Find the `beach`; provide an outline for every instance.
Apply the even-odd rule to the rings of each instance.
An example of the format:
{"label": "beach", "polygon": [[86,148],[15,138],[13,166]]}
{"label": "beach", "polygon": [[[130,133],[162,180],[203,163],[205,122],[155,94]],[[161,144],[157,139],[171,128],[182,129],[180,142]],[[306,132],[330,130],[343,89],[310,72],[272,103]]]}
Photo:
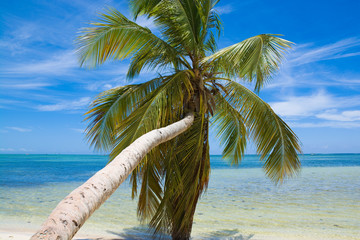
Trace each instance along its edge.
{"label": "beach", "polygon": [[[192,235],[193,239],[246,239],[257,240],[290,239],[299,240],[303,239],[354,240],[360,236],[360,166],[327,166],[332,164],[322,162],[318,167],[303,167],[298,176],[287,180],[281,185],[276,185],[264,176],[263,170],[258,167],[238,168],[222,167],[214,161],[209,187],[201,199],[196,210]],[[4,174],[1,180],[0,191],[1,202],[0,221],[0,239],[28,239],[37,229],[61,199],[82,183],[78,178],[85,178],[95,170],[92,168],[86,169],[74,177],[75,181],[65,180],[60,182],[38,183],[36,177],[33,184],[24,184],[20,182],[14,185],[4,184]],[[73,239],[147,239],[152,237],[145,225],[141,225],[136,216],[136,200],[131,200],[131,190],[128,182],[125,182],[85,224]]]}
{"label": "beach", "polygon": [[20,240],[34,238],[71,238],[77,240],[191,240],[360,240],[360,43],[359,24],[360,1],[305,1],[135,0],[64,0],[60,1],[26,0],[12,1],[1,1],[0,50],[0,214],[0,240]]}

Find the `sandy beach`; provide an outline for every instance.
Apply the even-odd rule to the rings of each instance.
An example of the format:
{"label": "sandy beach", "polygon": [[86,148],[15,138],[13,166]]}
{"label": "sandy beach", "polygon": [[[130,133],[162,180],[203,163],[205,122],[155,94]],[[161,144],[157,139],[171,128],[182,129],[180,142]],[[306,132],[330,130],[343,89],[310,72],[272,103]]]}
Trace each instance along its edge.
{"label": "sandy beach", "polygon": [[[214,169],[207,193],[202,197],[195,214],[194,225],[192,235],[194,239],[289,240],[358,240],[360,233],[360,208],[359,204],[360,192],[354,190],[359,188],[359,175],[360,167],[319,167],[315,168],[303,168],[301,173],[297,178],[291,179],[281,186],[276,186],[264,177],[262,169],[255,168],[249,169]],[[74,182],[54,183],[32,187],[1,187],[2,204],[0,214],[0,239],[29,239],[59,201],[80,183]],[[141,226],[136,216],[136,200],[131,200],[130,186],[125,182],[116,192],[85,224],[73,239],[150,239],[151,235],[145,226]]]}
{"label": "sandy beach", "polygon": [[148,239],[229,240],[360,240],[360,32],[360,0],[341,1],[185,0],[65,0],[57,1],[35,0],[0,0],[0,203],[0,240],[26,240],[34,235],[38,238],[73,236],[73,240],[144,240]]}
{"label": "sandy beach", "polygon": [[[346,238],[342,238],[338,236],[322,236],[316,235],[314,236],[310,233],[303,233],[302,235],[284,234],[280,236],[275,233],[274,234],[264,235],[243,235],[239,234],[233,237],[222,237],[221,239],[258,240],[346,240],[357,240],[360,238],[354,237]],[[131,236],[125,236],[122,234],[117,235],[108,233],[97,233],[87,234],[82,231],[73,238],[75,240],[132,240],[136,239],[139,240],[151,239],[151,237],[147,238],[146,237],[142,238]],[[0,229],[0,240],[28,240],[32,236],[33,232],[27,230],[15,229]],[[215,238],[198,237],[193,237],[192,239],[213,239]]]}

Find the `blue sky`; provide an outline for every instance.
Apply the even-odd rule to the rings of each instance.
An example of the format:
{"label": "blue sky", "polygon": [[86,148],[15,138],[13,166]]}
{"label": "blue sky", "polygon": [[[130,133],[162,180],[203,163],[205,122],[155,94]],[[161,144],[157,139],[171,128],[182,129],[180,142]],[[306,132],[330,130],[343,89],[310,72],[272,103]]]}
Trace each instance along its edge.
{"label": "blue sky", "polygon": [[[87,127],[83,115],[92,99],[103,90],[128,83],[125,79],[128,62],[110,62],[94,70],[80,69],[75,52],[74,41],[81,27],[86,27],[87,23],[96,19],[96,14],[111,5],[128,16],[128,1],[68,0],[55,1],[27,0],[18,1],[4,0],[0,5],[0,153],[89,153],[93,152],[84,138],[83,130]],[[298,1],[261,0],[225,1],[219,2],[218,9],[224,24],[224,31],[219,41],[219,47],[224,47],[262,33],[278,33],[296,44],[281,67],[280,71],[260,94],[289,125],[301,139],[304,153],[360,153],[360,42],[359,21],[360,1],[355,0],[311,1],[306,0]],[[216,141],[212,139],[211,154],[221,153],[221,149]],[[153,28],[151,21],[140,18],[137,23]],[[146,73],[134,81],[143,81],[150,78],[152,73]],[[253,153],[254,149],[250,146],[248,152]]]}

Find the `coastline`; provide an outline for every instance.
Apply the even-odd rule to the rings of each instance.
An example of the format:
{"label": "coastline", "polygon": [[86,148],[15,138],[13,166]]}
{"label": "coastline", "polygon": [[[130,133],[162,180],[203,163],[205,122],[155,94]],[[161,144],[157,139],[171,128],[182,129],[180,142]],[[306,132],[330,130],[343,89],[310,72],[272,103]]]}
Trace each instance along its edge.
{"label": "coastline", "polygon": [[[280,235],[276,233],[268,234],[267,235],[263,234],[252,235],[240,234],[234,237],[223,237],[218,239],[241,239],[248,240],[323,240],[358,240],[358,238],[354,236],[354,237],[339,238],[339,236],[322,236],[317,234],[305,233],[301,235],[295,234],[283,233]],[[82,233],[78,232],[72,240],[135,240],[133,239],[140,240],[152,239],[150,238],[134,238],[130,236],[128,237],[122,237],[114,234],[92,233],[93,234]],[[34,233],[29,231],[24,230],[8,229],[0,229],[0,240],[28,240]],[[206,237],[194,237],[190,239],[196,240],[207,239]],[[212,237],[208,239],[213,239]]]}
{"label": "coastline", "polygon": [[[360,233],[358,226],[360,219],[360,192],[353,189],[360,189],[360,166],[345,166],[303,167],[298,176],[287,180],[281,185],[276,185],[264,176],[262,168],[224,168],[220,166],[212,169],[208,191],[201,198],[195,214],[192,239],[197,240],[203,239],[290,240],[356,240]],[[16,160],[13,165],[2,169],[9,184],[0,184],[0,239],[28,239],[32,236],[59,201],[83,182],[79,180],[84,177],[77,165],[84,171],[84,166],[89,167],[85,172],[91,173],[95,167],[90,164],[77,160],[73,163],[57,162],[41,162],[38,166],[36,161],[31,163],[26,159],[24,164]],[[85,224],[73,239],[88,240],[151,239],[151,234],[147,232],[147,228],[140,224],[136,216],[137,200],[131,200],[131,189],[129,182],[125,182]],[[54,179],[53,165],[57,168],[74,168],[74,173],[80,174],[75,176],[68,173],[71,177],[70,182],[67,176],[61,176],[63,181],[42,183],[38,178],[29,177],[24,173],[40,173],[39,165],[49,168],[40,177],[48,179]],[[28,169],[16,170],[15,166],[23,167],[26,163],[30,165]],[[322,165],[324,160],[318,159]]]}

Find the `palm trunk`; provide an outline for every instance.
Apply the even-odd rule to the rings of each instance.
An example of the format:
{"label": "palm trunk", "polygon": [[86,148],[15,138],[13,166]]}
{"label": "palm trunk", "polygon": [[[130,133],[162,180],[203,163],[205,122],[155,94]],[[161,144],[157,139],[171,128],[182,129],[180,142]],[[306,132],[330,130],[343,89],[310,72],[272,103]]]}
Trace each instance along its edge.
{"label": "palm trunk", "polygon": [[109,198],[134,169],[148,152],[156,146],[173,138],[185,131],[191,126],[194,120],[194,115],[191,113],[181,120],[166,127],[154,130],[147,133],[136,140],[129,146],[122,151],[114,160],[98,172],[82,185],[76,189],[61,201],[53,211],[37,233],[32,236],[31,240],[39,239],[56,240],[66,240],[71,239],[90,216],[97,209]]}

